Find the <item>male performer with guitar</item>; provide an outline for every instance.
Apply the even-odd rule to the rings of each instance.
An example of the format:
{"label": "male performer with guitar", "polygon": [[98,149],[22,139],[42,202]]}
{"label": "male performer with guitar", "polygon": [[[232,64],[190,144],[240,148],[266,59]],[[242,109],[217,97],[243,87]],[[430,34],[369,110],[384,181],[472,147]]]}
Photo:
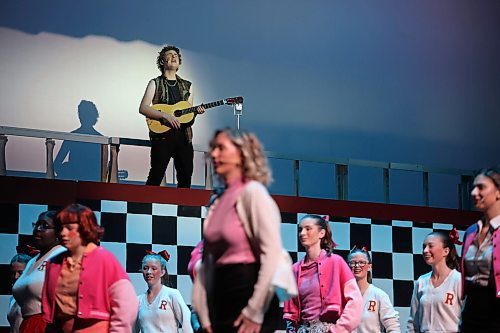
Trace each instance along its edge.
{"label": "male performer with guitar", "polygon": [[[169,162],[173,156],[179,188],[190,188],[193,169],[193,160],[194,154],[192,142],[192,122],[183,126],[174,115],[157,110],[151,106],[161,104],[172,105],[184,101],[188,102],[193,106],[193,95],[191,82],[183,79],[176,74],[182,61],[179,48],[170,45],[164,47],[159,53],[157,60],[157,66],[163,74],[149,81],[138,111],[148,118],[148,124],[155,123],[165,131],[154,131],[151,125],[149,134],[151,141],[151,166],[146,185],[160,185]],[[205,113],[205,106],[201,105],[195,109],[195,115]]]}

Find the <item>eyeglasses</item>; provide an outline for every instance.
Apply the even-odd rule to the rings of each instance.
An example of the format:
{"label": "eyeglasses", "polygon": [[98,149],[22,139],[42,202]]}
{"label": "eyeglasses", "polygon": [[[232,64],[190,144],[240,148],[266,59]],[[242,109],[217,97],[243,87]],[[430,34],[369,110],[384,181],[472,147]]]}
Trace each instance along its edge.
{"label": "eyeglasses", "polygon": [[369,263],[365,261],[351,261],[347,264],[351,267],[355,267],[356,265],[361,268],[362,268],[367,264]]}
{"label": "eyeglasses", "polygon": [[50,225],[46,222],[36,222],[32,223],[33,230],[37,230],[44,231],[52,229],[54,229],[54,227]]}

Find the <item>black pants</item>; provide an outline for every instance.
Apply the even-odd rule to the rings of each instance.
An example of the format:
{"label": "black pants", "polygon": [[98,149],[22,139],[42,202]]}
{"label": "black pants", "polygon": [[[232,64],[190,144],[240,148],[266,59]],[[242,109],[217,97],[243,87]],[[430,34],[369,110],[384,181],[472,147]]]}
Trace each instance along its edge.
{"label": "black pants", "polygon": [[150,155],[151,159],[151,166],[146,185],[160,185],[166,171],[170,159],[174,158],[174,166],[176,171],[178,186],[180,188],[189,188],[191,185],[191,179],[193,172],[193,162],[194,152],[192,143],[188,141],[184,130],[172,130],[168,131],[165,135],[159,138],[151,138],[151,151]]}
{"label": "black pants", "polygon": [[487,333],[500,332],[500,298],[496,298],[496,289],[493,287],[486,287],[476,286],[466,282],[465,288],[466,296],[462,312],[461,325],[461,332],[466,333]]}
{"label": "black pants", "polygon": [[[233,323],[241,313],[242,309],[246,306],[253,293],[254,285],[257,280],[259,268],[260,264],[236,264],[232,265],[226,265],[216,268],[213,278],[213,288],[208,295],[208,301],[212,326],[214,333],[233,333],[237,332],[238,328],[233,327]],[[275,295],[264,317],[264,321],[261,327],[261,333],[274,332],[279,326],[281,319],[278,299]]]}

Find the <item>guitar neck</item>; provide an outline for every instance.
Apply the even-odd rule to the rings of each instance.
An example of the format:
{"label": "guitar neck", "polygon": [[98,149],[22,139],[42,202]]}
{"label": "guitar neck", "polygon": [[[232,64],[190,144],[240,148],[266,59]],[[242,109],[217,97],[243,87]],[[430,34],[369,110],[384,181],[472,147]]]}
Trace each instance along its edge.
{"label": "guitar neck", "polygon": [[[202,104],[205,109],[207,109],[223,105],[225,104],[225,101],[223,100],[219,100],[219,101],[207,103],[208,104]],[[186,109],[183,109],[181,113],[184,115],[190,113],[195,113],[199,105],[198,106],[194,106]]]}

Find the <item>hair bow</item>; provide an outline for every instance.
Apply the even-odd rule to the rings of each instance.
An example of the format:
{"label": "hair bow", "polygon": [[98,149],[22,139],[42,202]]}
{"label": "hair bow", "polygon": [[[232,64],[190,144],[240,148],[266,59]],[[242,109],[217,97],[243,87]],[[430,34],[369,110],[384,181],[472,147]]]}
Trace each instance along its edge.
{"label": "hair bow", "polygon": [[325,215],[324,214],[323,219],[328,222],[329,220],[329,215]]}
{"label": "hair bow", "polygon": [[350,251],[351,253],[355,251],[356,250],[360,250],[367,253],[369,252],[367,248],[364,246],[360,248],[357,247],[357,245],[354,245]]}
{"label": "hair bow", "polygon": [[450,238],[453,243],[457,245],[462,245],[463,242],[458,239],[460,238],[457,230],[455,226],[454,228],[450,230],[449,235]]}
{"label": "hair bow", "polygon": [[165,250],[163,250],[157,253],[152,251],[147,250],[145,251],[149,256],[149,254],[158,255],[165,259],[168,263],[170,257],[169,253]]}
{"label": "hair bow", "polygon": [[23,253],[31,257],[33,257],[40,253],[40,250],[36,249],[36,248],[29,245],[20,245],[16,246],[16,252],[19,254]]}

